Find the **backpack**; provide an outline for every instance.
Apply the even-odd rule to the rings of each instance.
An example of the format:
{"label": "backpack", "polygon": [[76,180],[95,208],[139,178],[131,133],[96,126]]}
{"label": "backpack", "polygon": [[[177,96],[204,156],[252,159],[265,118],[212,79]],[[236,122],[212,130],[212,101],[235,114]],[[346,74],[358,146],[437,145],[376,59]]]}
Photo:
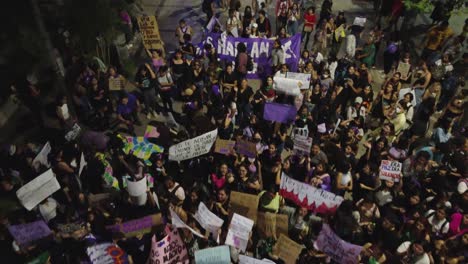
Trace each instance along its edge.
{"label": "backpack", "polygon": [[254,69],[254,65],[252,57],[249,54],[248,56],[247,63],[246,67],[247,71],[252,71]]}

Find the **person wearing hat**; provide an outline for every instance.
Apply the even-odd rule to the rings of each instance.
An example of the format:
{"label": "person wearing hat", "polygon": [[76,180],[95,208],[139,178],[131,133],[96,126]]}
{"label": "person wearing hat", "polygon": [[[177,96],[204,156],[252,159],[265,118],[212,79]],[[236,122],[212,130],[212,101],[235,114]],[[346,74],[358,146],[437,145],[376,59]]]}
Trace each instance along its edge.
{"label": "person wearing hat", "polygon": [[347,114],[346,116],[347,120],[352,120],[357,117],[361,116],[365,117],[366,112],[366,108],[363,106],[362,105],[363,101],[362,97],[359,97],[359,96],[355,98],[354,103],[354,104],[349,106],[347,110]]}

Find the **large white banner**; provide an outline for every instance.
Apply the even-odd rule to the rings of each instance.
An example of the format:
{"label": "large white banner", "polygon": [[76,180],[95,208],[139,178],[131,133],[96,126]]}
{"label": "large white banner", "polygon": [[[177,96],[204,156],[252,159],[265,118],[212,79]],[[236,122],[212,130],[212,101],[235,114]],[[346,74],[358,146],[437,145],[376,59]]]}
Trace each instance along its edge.
{"label": "large white banner", "polygon": [[32,209],[45,199],[55,192],[60,189],[60,185],[53,173],[51,168],[45,172],[28,183],[20,188],[16,193],[17,196],[23,206],[28,210]]}
{"label": "large white banner", "polygon": [[333,193],[320,189],[318,189],[310,185],[293,179],[289,177],[283,173],[281,177],[280,190],[280,195],[284,197],[291,200],[301,207],[305,207],[315,212],[326,213],[334,213],[343,200],[343,197],[336,195]]}
{"label": "large white banner", "polygon": [[301,81],[287,78],[279,77],[274,77],[274,83],[273,88],[278,92],[293,96],[298,96],[300,93],[300,89],[304,86],[309,87],[309,84],[304,83]]}
{"label": "large white banner", "polygon": [[218,132],[216,128],[215,130],[209,132],[194,138],[179,143],[170,147],[169,150],[169,160],[181,161],[200,156],[205,154],[209,152],[213,144],[216,140]]}
{"label": "large white banner", "polygon": [[204,229],[208,230],[216,235],[216,231],[223,225],[224,221],[216,215],[209,210],[206,205],[202,202],[201,201],[198,207],[198,211],[195,213],[194,217],[200,224]]}
{"label": "large white banner", "polygon": [[309,73],[303,73],[291,72],[287,72],[286,74],[286,78],[296,80],[301,82],[302,84],[300,88],[301,89],[309,89],[311,77],[311,74]]}

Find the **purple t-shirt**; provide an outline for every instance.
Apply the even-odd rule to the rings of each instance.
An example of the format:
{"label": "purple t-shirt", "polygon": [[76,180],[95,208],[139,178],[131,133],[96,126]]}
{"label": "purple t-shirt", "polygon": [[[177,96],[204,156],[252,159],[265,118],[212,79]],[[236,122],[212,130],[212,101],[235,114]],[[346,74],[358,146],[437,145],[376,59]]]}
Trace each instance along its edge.
{"label": "purple t-shirt", "polygon": [[129,114],[135,110],[136,108],[136,98],[133,94],[127,93],[128,99],[128,103],[125,105],[124,106],[121,102],[117,107],[117,113],[120,115],[125,115]]}

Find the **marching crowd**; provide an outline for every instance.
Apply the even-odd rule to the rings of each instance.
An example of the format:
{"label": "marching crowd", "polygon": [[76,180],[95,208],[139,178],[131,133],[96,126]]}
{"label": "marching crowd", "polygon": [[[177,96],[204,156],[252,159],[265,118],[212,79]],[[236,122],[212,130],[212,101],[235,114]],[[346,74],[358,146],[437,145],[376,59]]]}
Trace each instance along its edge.
{"label": "marching crowd", "polygon": [[[146,263],[150,257],[153,233],[160,240],[164,235],[164,227],[176,228],[170,211],[174,211],[185,224],[203,236],[198,236],[186,228],[178,229],[192,264],[197,251],[224,244],[233,213],[243,214],[230,204],[231,191],[258,196],[258,212],[288,215],[288,237],[304,248],[297,258],[297,263],[342,263],[338,258],[320,250],[316,241],[325,223],[345,242],[363,247],[353,263],[466,263],[468,258],[467,121],[465,83],[468,58],[466,47],[468,23],[457,36],[445,18],[437,21],[427,30],[421,47],[412,47],[403,32],[398,32],[398,21],[404,11],[402,0],[377,1],[376,14],[368,18],[366,24],[353,23],[344,11],[332,13],[333,1],[325,0],[318,6],[305,6],[302,0],[254,1],[252,6],[241,7],[240,1],[203,1],[201,8],[207,15],[207,25],[220,6],[229,13],[226,24],[216,23],[209,32],[244,38],[269,38],[272,42],[271,75],[263,76],[258,90],[248,76],[255,68],[245,44],[238,44],[235,62],[219,59],[216,48],[209,44],[198,47],[191,42],[194,32],[186,20],[181,20],[175,32],[180,47],[172,53],[161,50],[147,50],[147,59],[138,69],[135,76],[124,76],[121,69],[86,60],[78,54],[71,56],[67,66],[67,81],[73,100],[67,102],[67,95],[58,95],[52,115],[60,124],[60,129],[48,130],[45,142],[27,142],[23,144],[3,144],[0,162],[0,197],[3,205],[0,230],[1,253],[7,263],[48,263],[31,261],[47,251],[49,263],[91,263],[86,248],[99,243],[109,242],[126,252],[131,263]],[[238,152],[236,146],[222,154],[214,151],[215,143],[208,153],[183,160],[169,159],[169,147],[217,129],[217,140],[247,141],[255,144],[256,154],[249,157]],[[334,212],[320,212],[280,196],[283,176],[344,198]],[[238,263],[240,254],[287,264],[276,252],[277,235],[265,236],[255,226],[250,233],[245,252],[230,245],[231,262]],[[39,201],[28,211],[16,191],[50,168],[61,187],[57,191]],[[22,245],[10,232],[12,226],[34,222],[43,220],[52,231],[50,236]],[[151,231],[133,236],[106,227],[160,213],[162,217]],[[277,91],[275,78],[286,77],[291,68],[310,76],[310,83],[301,83],[300,95],[294,96]],[[127,138],[142,138],[140,126],[147,121],[156,129],[154,135],[143,140],[158,147],[144,158],[129,151]],[[297,113],[291,122],[275,122],[264,119],[265,106],[268,102],[296,106]],[[301,33],[302,47],[297,65],[287,65],[281,40]],[[204,229],[194,217],[201,202],[224,223],[218,230]],[[143,195],[135,196],[127,190],[129,183],[150,177],[154,180]],[[391,179],[380,177],[382,160],[402,165],[399,176]],[[33,109],[41,90],[30,80],[24,102]],[[299,133],[313,142],[307,151],[297,151],[294,144]],[[50,147],[45,161],[36,159],[47,141]],[[65,137],[76,123],[82,128],[77,137]],[[136,89],[115,88],[114,83],[125,83],[128,78]],[[371,78],[376,74],[384,79],[381,85]],[[274,14],[266,12],[270,4],[276,4]]]}

